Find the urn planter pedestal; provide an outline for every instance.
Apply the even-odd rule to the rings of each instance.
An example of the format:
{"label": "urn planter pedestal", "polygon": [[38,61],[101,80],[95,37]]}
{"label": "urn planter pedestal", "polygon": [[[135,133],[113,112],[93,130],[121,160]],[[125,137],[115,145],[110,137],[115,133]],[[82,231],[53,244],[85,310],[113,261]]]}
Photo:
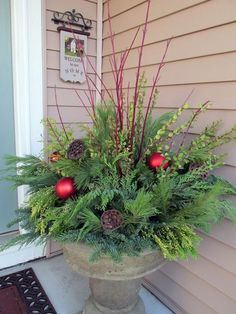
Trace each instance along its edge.
{"label": "urn planter pedestal", "polygon": [[139,296],[139,292],[141,285],[142,278],[160,268],[164,263],[164,257],[160,251],[155,251],[147,250],[143,252],[138,256],[131,257],[125,255],[120,263],[116,263],[107,256],[102,257],[97,261],[93,263],[89,262],[89,258],[92,252],[92,248],[84,244],[72,244],[65,244],[63,248],[65,258],[74,271],[86,276],[89,278],[91,294],[84,307],[83,314],[145,314],[145,310],[143,302]]}

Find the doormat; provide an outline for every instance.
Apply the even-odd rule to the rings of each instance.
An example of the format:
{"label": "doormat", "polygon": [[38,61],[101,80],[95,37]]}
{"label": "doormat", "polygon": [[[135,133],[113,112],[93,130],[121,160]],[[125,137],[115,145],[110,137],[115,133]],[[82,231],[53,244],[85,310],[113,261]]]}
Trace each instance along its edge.
{"label": "doormat", "polygon": [[0,277],[0,314],[57,314],[40,283],[32,268],[29,268],[24,270]]}

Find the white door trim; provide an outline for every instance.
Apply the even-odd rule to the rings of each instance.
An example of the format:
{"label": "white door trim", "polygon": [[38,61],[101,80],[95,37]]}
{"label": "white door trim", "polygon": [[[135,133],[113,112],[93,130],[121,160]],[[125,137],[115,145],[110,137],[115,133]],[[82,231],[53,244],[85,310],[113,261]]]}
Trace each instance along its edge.
{"label": "white door trim", "polygon": [[34,154],[38,154],[42,148],[42,142],[39,142],[43,129],[41,122],[43,118],[43,50],[42,27],[42,9],[41,0],[11,0],[12,46],[13,74],[15,123],[16,151],[17,155]]}
{"label": "white door trim", "polygon": [[[19,157],[28,154],[38,154],[42,148],[42,140],[43,128],[41,122],[43,118],[43,47],[42,0],[11,0],[11,17],[12,39],[12,55],[13,77],[14,110],[16,153]],[[0,256],[0,269],[28,261],[45,255],[43,246],[30,245],[19,250],[19,247],[14,247],[1,253]],[[18,207],[24,202],[25,194],[24,188],[18,188]],[[24,233],[24,230],[19,231]]]}

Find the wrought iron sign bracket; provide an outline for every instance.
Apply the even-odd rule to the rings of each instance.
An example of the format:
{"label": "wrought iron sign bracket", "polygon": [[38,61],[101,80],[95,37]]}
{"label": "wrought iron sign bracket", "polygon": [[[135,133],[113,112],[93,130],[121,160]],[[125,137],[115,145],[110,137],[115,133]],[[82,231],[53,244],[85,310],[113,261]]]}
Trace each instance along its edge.
{"label": "wrought iron sign bracket", "polygon": [[[52,21],[56,24],[62,24],[62,26],[58,26],[57,30],[60,31],[65,31],[83,35],[90,36],[90,32],[88,32],[92,27],[92,21],[83,17],[82,13],[77,13],[75,9],[71,10],[73,11],[67,11],[63,13],[58,12],[54,12],[53,15]],[[76,26],[80,29],[72,29],[72,26]],[[71,27],[66,27],[68,25]]]}

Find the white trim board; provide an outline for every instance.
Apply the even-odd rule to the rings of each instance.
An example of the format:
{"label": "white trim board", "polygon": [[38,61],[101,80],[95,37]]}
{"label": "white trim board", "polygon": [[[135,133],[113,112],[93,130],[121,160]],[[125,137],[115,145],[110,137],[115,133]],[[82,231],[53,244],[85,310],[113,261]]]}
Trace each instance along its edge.
{"label": "white trim board", "polygon": [[[12,39],[12,55],[13,77],[14,110],[15,128],[16,154],[20,156],[28,154],[38,154],[41,149],[43,144],[39,142],[43,133],[43,128],[41,124],[43,117],[43,63],[42,14],[42,0],[11,0],[11,17]],[[44,256],[44,246],[36,246],[32,244],[26,247],[19,249],[19,245],[0,253],[0,269],[8,267]],[[18,203],[19,207],[24,202],[25,192],[25,188],[18,188]],[[23,233],[24,229],[19,231]]]}
{"label": "white trim board", "polygon": [[37,246],[33,244],[24,247],[16,246],[10,248],[0,253],[0,270],[30,261],[34,260],[35,259],[40,258],[44,256],[43,251],[44,253],[44,247],[42,246]]}
{"label": "white trim board", "polygon": [[42,15],[41,0],[11,0],[12,35],[12,49],[13,71],[14,104],[15,120],[15,127],[16,149],[17,155],[34,154],[38,154],[42,148],[42,143],[39,142],[43,133],[43,128],[41,122],[43,118],[43,67],[42,26]]}

